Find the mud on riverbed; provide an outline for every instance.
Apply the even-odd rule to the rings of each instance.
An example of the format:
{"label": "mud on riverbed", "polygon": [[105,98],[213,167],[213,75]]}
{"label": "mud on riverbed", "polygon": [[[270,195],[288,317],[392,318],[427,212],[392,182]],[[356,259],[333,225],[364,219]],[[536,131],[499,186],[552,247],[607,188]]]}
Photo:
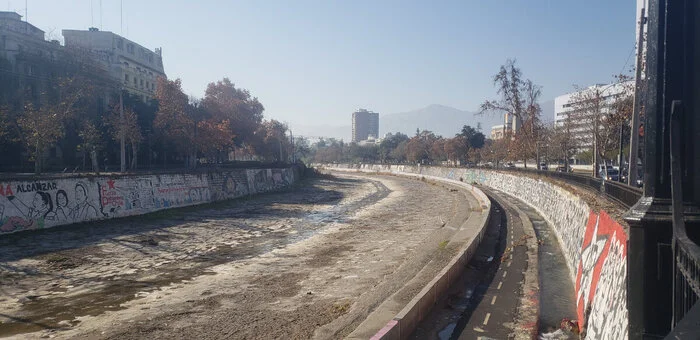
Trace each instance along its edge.
{"label": "mud on riverbed", "polygon": [[0,238],[0,311],[0,336],[119,338],[311,338],[335,338],[349,333],[374,308],[424,268],[439,271],[455,251],[439,246],[455,232],[453,228],[444,228],[444,222],[463,217],[465,193],[429,183],[393,177],[343,175],[336,177],[310,179],[292,191],[132,218],[8,235]]}

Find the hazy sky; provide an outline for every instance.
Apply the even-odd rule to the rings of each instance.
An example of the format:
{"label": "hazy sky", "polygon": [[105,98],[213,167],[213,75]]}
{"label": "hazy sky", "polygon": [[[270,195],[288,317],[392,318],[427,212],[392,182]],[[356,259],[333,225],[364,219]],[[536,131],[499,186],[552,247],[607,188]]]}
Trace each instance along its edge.
{"label": "hazy sky", "polygon": [[[120,26],[120,0],[28,0],[28,20],[54,37],[60,37],[62,29],[86,29],[91,25],[123,35],[150,49],[162,46],[165,71],[169,78],[181,78],[186,93],[202,97],[207,83],[226,77],[258,97],[266,108],[265,116],[296,124],[349,125],[352,110],[361,106],[384,114],[412,110],[436,103],[474,111],[482,101],[496,96],[490,79],[507,58],[516,58],[525,75],[543,87],[543,100],[549,100],[558,95],[572,90],[572,84],[586,85],[611,81],[613,75],[634,64],[635,0],[551,0],[371,1],[359,0],[337,1],[247,1],[123,0],[123,30]],[[25,0],[6,0],[7,8],[24,15]]]}

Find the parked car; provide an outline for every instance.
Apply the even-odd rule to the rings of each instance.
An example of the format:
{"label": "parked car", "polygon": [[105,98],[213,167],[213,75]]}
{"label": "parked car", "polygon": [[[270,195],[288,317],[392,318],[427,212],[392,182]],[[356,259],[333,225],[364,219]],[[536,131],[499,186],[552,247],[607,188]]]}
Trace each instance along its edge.
{"label": "parked car", "polygon": [[539,165],[539,170],[544,170],[544,171],[548,170],[548,166],[546,162],[541,162]]}
{"label": "parked car", "polygon": [[506,164],[506,168],[516,168],[515,164],[511,163],[513,162],[509,162]]}
{"label": "parked car", "polygon": [[559,165],[556,169],[557,172],[572,172],[572,170],[570,166],[564,165]]}
{"label": "parked car", "polygon": [[603,168],[605,169],[601,171],[601,175],[600,177],[608,181],[619,181],[620,178],[618,169],[616,169],[612,167],[606,167],[608,168]]}

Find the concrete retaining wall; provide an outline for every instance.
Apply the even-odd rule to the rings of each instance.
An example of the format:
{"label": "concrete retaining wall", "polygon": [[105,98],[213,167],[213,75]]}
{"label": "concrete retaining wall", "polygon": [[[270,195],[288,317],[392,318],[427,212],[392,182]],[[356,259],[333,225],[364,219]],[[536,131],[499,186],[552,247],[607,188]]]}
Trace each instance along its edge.
{"label": "concrete retaining wall", "polygon": [[628,313],[626,306],[626,246],[627,236],[622,226],[613,220],[605,211],[595,212],[581,199],[562,188],[550,183],[528,177],[522,177],[491,170],[397,165],[341,165],[335,164],[324,167],[339,169],[383,172],[397,174],[409,174],[438,177],[483,185],[505,192],[531,205],[551,224],[556,232],[569,269],[571,281],[575,288],[579,325],[586,328],[586,339],[627,339]]}
{"label": "concrete retaining wall", "polygon": [[280,189],[294,183],[301,175],[296,167],[275,169],[238,169],[205,173],[189,174],[164,174],[86,177],[82,178],[53,178],[49,176],[36,180],[0,181],[0,235],[20,231],[46,228],[67,224],[143,214],[164,209],[187,206],[223,200]]}

